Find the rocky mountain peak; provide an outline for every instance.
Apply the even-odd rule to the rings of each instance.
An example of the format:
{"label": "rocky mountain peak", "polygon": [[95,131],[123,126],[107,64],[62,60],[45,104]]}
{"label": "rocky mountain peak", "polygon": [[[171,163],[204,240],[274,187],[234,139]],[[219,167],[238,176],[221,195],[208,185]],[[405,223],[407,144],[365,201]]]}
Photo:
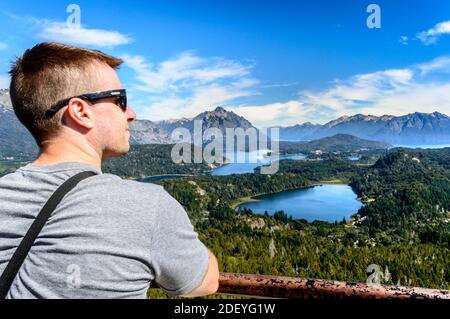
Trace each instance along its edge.
{"label": "rocky mountain peak", "polygon": [[226,113],[227,111],[222,107],[218,106],[213,112],[218,113]]}
{"label": "rocky mountain peak", "polygon": [[204,129],[206,124],[206,128],[211,127],[225,128],[225,127],[229,128],[240,127],[244,129],[250,128],[254,126],[247,120],[245,118],[238,115],[232,111],[227,111],[222,107],[218,107],[212,111],[208,111],[201,113],[194,118],[194,120],[202,120],[207,123],[204,123]]}

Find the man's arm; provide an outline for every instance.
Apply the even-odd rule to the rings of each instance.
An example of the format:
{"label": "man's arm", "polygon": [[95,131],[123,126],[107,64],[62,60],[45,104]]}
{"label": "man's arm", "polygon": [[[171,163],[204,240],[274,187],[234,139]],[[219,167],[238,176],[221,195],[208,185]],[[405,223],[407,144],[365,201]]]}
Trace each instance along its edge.
{"label": "man's arm", "polygon": [[185,295],[181,295],[184,297],[196,297],[208,295],[213,294],[218,290],[219,284],[219,272],[217,260],[213,253],[210,251],[208,251],[209,257],[209,263],[208,270],[200,286],[195,289],[191,292]]}
{"label": "man's arm", "polygon": [[183,296],[192,297],[201,296],[214,293],[218,288],[218,283],[219,273],[217,259],[199,239],[198,235],[189,219],[188,215],[183,206],[161,187],[161,191],[158,197],[159,200],[153,208],[159,212],[156,217],[151,223],[150,230],[152,234],[150,250],[151,264],[150,266],[154,274],[154,280],[160,287],[164,291],[172,296]]}

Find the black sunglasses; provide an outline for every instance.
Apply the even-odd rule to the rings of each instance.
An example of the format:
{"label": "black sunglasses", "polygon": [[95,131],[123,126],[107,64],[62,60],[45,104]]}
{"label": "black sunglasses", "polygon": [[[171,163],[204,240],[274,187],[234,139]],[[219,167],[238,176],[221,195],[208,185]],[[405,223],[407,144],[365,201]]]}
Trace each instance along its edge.
{"label": "black sunglasses", "polygon": [[118,97],[116,103],[124,112],[127,110],[127,97],[125,89],[121,89],[117,90],[113,90],[91,93],[84,94],[68,98],[59,102],[53,106],[46,112],[46,117],[50,117],[57,113],[61,109],[67,105],[72,98],[78,98],[92,102],[94,102],[97,100],[114,97]]}

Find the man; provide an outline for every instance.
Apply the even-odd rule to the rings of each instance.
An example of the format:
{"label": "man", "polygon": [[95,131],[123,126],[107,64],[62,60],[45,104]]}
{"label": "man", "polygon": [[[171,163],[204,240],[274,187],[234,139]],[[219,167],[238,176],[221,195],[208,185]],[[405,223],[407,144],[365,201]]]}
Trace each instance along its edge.
{"label": "man", "polygon": [[70,177],[84,171],[91,171],[98,174],[82,181],[64,197],[50,217],[31,248],[8,293],[7,298],[144,298],[151,282],[156,281],[163,290],[172,295],[192,297],[215,293],[218,287],[219,272],[216,258],[200,241],[182,206],[160,186],[124,180],[112,174],[101,174],[101,162],[108,158],[125,154],[129,149],[129,125],[137,116],[126,104],[126,96],[115,70],[124,61],[100,52],[56,43],[42,43],[26,51],[12,66],[10,92],[15,114],[33,136],[41,150],[35,161],[0,179],[0,275],[38,213],[55,190]]}

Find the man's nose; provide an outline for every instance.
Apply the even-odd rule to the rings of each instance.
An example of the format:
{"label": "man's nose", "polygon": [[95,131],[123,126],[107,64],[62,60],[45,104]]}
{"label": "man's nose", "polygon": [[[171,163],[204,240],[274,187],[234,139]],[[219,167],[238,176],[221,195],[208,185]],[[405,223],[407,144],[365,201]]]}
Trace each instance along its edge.
{"label": "man's nose", "polygon": [[126,116],[127,114],[127,120],[130,122],[134,121],[135,119],[136,121],[136,114],[132,108],[131,107],[127,107]]}

